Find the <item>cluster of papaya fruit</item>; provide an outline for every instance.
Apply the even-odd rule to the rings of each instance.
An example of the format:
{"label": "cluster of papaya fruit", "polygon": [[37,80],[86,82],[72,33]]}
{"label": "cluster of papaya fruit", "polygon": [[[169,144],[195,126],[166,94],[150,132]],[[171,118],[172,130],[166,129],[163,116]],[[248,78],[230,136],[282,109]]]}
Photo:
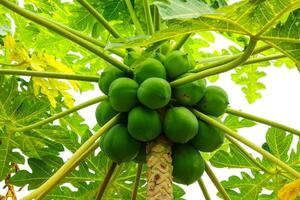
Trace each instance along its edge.
{"label": "cluster of papaya fruit", "polygon": [[203,174],[205,166],[204,161],[199,151],[207,152],[211,152],[220,147],[224,140],[224,135],[222,131],[217,128],[197,119],[191,109],[195,109],[214,117],[218,117],[224,113],[228,104],[228,97],[225,91],[221,88],[217,86],[206,86],[206,81],[203,79],[187,83],[179,86],[171,87],[170,82],[190,75],[189,71],[193,69],[195,65],[195,61],[187,54],[181,51],[176,50],[164,55],[161,53],[156,53],[152,56],[141,60],[139,55],[135,52],[130,52],[124,60],[124,63],[131,67],[134,72],[131,76],[113,66],[107,67],[102,73],[99,80],[99,85],[100,89],[103,93],[108,95],[108,100],[99,104],[96,110],[96,118],[99,125],[102,126],[119,112],[124,115],[120,123],[112,127],[100,140],[100,147],[109,158],[118,163],[125,162],[133,160],[137,162],[146,162],[146,144],[163,134],[166,137],[173,143],[172,148],[172,155],[173,173],[174,181],[183,184],[190,184],[194,182]]}

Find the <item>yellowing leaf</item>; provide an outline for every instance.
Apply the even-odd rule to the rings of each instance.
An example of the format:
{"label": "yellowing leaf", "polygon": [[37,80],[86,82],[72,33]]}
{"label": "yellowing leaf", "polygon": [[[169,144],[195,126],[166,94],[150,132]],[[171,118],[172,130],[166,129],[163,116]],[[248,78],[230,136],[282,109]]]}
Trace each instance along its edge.
{"label": "yellowing leaf", "polygon": [[7,35],[4,39],[4,47],[8,49],[10,49],[14,48],[16,44],[14,39],[11,35]]}
{"label": "yellowing leaf", "polygon": [[278,195],[278,199],[281,200],[295,200],[296,198],[296,197],[300,196],[300,179],[299,179],[285,185],[284,187],[279,190]]}

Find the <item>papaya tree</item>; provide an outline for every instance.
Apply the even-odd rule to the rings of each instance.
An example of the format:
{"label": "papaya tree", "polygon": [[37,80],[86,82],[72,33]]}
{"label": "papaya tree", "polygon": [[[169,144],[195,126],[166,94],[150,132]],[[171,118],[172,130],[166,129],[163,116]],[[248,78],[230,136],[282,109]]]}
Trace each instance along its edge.
{"label": "papaya tree", "polygon": [[[300,149],[299,130],[262,117],[235,109],[230,104],[230,92],[217,85],[219,78],[228,72],[237,87],[241,87],[247,101],[250,105],[263,96],[260,91],[266,88],[259,80],[267,75],[261,68],[286,66],[292,70],[300,72],[300,0],[240,0],[235,1],[221,0],[68,0],[0,0],[0,128],[0,180],[4,185],[5,193],[0,194],[0,199],[19,199],[16,187],[29,192],[21,198],[25,200],[40,199],[137,199],[160,200],[184,199],[183,185],[198,183],[203,195],[207,200],[216,195],[222,199],[245,199],[249,200],[264,199],[296,199],[300,194]],[[240,128],[252,127],[258,124],[263,124],[269,127],[261,146],[238,133]],[[239,176],[233,174],[226,180],[220,181],[213,168],[250,169]],[[82,97],[88,90],[98,96],[78,104],[74,101],[79,93]],[[217,194],[211,194],[202,178],[206,173],[218,191]],[[83,113],[85,108],[98,104],[94,113]],[[94,127],[88,127],[85,116],[98,122]],[[232,45],[216,45],[216,37]],[[214,45],[220,47],[213,51],[206,50]],[[72,155],[66,159],[65,153]],[[248,150],[254,150],[259,156]],[[265,190],[271,191],[266,195]]]}

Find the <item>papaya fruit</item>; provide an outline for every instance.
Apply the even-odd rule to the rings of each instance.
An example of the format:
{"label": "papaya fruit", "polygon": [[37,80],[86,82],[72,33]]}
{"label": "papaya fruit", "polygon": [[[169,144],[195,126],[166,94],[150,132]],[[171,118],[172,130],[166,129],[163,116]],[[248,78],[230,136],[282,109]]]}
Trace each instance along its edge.
{"label": "papaya fruit", "polygon": [[142,143],[139,151],[137,155],[133,160],[134,162],[139,163],[146,163],[146,143]]}
{"label": "papaya fruit", "polygon": [[200,153],[191,145],[187,143],[188,144],[176,144],[172,146],[172,154],[173,176],[173,180],[178,183],[188,185],[193,183],[199,179],[202,175],[204,173],[205,167],[204,161]]}
{"label": "papaya fruit", "polygon": [[127,128],[125,124],[119,123],[121,124],[117,124],[110,129],[106,134],[103,143],[103,147],[104,151],[109,158],[114,161],[120,164],[122,162],[126,162],[134,159],[137,155],[139,151],[141,146],[141,142],[138,141],[131,137],[128,132]]}
{"label": "papaya fruit", "polygon": [[140,102],[147,107],[151,109],[156,109],[161,108],[168,104],[171,98],[171,88],[169,83],[165,80],[161,78],[157,78],[155,77],[153,78],[149,78],[142,83],[138,89],[137,95]]}
{"label": "papaya fruit", "polygon": [[206,114],[216,116],[214,117],[218,117],[225,113],[227,107],[229,103],[228,96],[226,92],[221,87],[215,86],[208,86],[206,89],[203,97],[195,106],[196,109]]}
{"label": "papaya fruit", "polygon": [[166,79],[166,71],[164,67],[161,62],[153,58],[147,58],[147,59],[140,63],[136,65],[136,68],[134,72],[134,80],[138,83],[140,84],[141,83],[145,80],[151,77],[156,77],[164,79]]}
{"label": "papaya fruit", "polygon": [[133,80],[132,79],[123,77],[124,78],[119,78],[112,82],[110,87],[109,90],[108,97],[109,95],[109,103],[110,101],[112,107],[117,111],[122,112],[127,112],[131,110],[138,102],[137,97],[137,92],[139,85]]}
{"label": "papaya fruit", "polygon": [[141,54],[139,52],[135,51],[129,51],[124,58],[123,63],[129,66],[131,66],[134,62],[140,58]]}
{"label": "papaya fruit", "polygon": [[225,135],[224,135],[223,131],[218,128],[200,120],[198,121],[199,127],[198,132],[196,136],[189,142],[197,149],[204,152],[211,152],[217,149],[223,144]]}
{"label": "papaya fruit", "polygon": [[175,79],[179,76],[187,72],[191,67],[190,59],[188,58],[188,54],[181,51],[176,50],[168,54],[165,59],[164,64],[165,67],[167,72],[167,78],[170,82],[171,81]]}
{"label": "papaya fruit", "polygon": [[116,79],[122,77],[126,77],[126,73],[115,67],[111,65],[104,69],[100,76],[98,83],[100,89],[103,93],[107,95],[109,90],[110,84]]}
{"label": "papaya fruit", "polygon": [[171,50],[171,46],[170,43],[165,43],[163,44],[162,44],[160,48],[160,52],[164,55],[165,55]]}
{"label": "papaya fruit", "polygon": [[96,119],[99,125],[102,126],[118,113],[118,111],[114,110],[109,101],[110,100],[105,100],[98,105],[96,109]]}
{"label": "papaya fruit", "polygon": [[[174,87],[173,90],[173,94],[177,102],[185,106],[193,106],[198,102],[200,101],[204,94],[206,86],[206,82],[205,79],[201,79],[193,82],[188,83]],[[191,73],[187,73],[185,74],[178,77],[178,78],[182,78],[191,75]]]}
{"label": "papaya fruit", "polygon": [[163,129],[166,136],[172,141],[178,143],[186,143],[196,135],[198,131],[198,123],[197,119],[193,113],[188,109],[184,107],[174,107],[172,108],[171,108],[166,112],[165,117],[163,123]]}
{"label": "papaya fruit", "polygon": [[137,106],[131,110],[128,115],[128,130],[130,134],[134,139],[145,142],[153,139],[160,135],[162,128],[160,117],[160,115],[154,110],[147,108],[143,106]]}
{"label": "papaya fruit", "polygon": [[158,52],[154,52],[156,53],[153,53],[152,58],[153,58],[157,60],[162,63],[163,63],[166,57],[164,54]]}

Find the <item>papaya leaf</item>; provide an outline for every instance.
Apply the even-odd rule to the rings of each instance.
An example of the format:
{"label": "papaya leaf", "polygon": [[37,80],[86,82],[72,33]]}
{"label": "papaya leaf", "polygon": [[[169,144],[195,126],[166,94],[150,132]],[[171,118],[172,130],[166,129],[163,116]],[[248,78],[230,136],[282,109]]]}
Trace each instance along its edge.
{"label": "papaya leaf", "polygon": [[227,151],[221,150],[216,152],[210,160],[210,162],[214,167],[223,168],[249,168],[258,171],[261,169],[259,168],[246,156],[234,145],[230,144],[229,147],[229,151]]}
{"label": "papaya leaf", "polygon": [[191,0],[187,1],[177,0],[168,1],[164,0],[157,0],[153,3],[158,7],[160,14],[160,16],[165,20],[175,19],[179,19],[196,18],[206,14],[210,14],[214,13],[214,10],[204,3],[196,0]]}
{"label": "papaya leaf", "polygon": [[[271,175],[267,174],[262,174],[258,172],[252,171],[251,176],[247,173],[243,172],[241,172],[241,177],[236,176],[232,176],[227,180],[229,181],[223,181],[221,182],[223,186],[226,190],[230,196],[231,200],[255,200],[260,199],[259,197],[265,184],[266,184],[270,181],[271,177]],[[238,193],[235,189],[237,188],[239,189]]]}
{"label": "papaya leaf", "polygon": [[256,125],[256,123],[250,120],[237,117],[238,116],[229,115],[228,114],[224,120],[223,119],[223,124],[230,128],[234,130],[236,130],[240,128],[251,127],[255,125]]}

